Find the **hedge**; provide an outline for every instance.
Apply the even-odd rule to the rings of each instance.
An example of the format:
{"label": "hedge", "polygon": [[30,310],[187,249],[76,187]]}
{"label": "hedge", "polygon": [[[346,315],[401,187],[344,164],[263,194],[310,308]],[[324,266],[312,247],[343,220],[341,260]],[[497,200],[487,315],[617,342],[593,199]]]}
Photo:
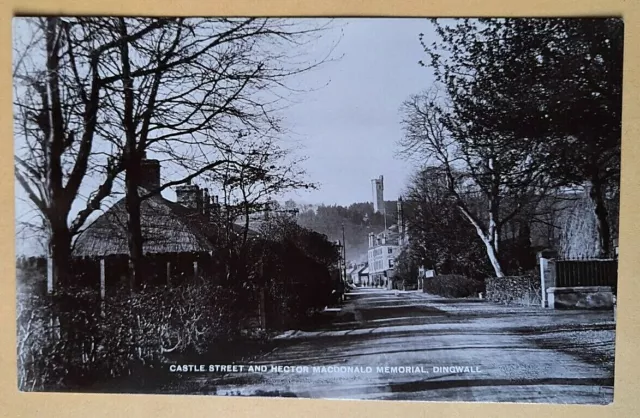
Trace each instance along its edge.
{"label": "hedge", "polygon": [[484,291],[484,284],[483,282],[459,275],[441,275],[424,279],[424,292],[441,296],[454,298],[458,298],[475,296]]}

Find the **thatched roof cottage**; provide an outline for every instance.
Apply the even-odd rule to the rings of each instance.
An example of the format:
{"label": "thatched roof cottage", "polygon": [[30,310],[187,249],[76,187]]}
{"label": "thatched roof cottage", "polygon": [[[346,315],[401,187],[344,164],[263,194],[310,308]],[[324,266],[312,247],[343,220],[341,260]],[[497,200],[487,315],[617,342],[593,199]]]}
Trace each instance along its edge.
{"label": "thatched roof cottage", "polygon": [[[186,184],[176,188],[177,202],[171,201],[158,194],[143,200],[140,207],[143,248],[151,282],[168,283],[174,277],[201,273],[215,264],[215,254],[220,235],[219,223],[221,208],[216,196],[210,196],[207,189],[201,189],[198,185]],[[119,281],[125,273],[128,260],[127,219],[126,200],[124,196],[85,229],[77,239],[74,245],[73,255],[79,259],[102,260],[108,261],[107,281],[115,274]],[[141,196],[160,188],[160,164],[158,160],[146,159],[143,162],[140,190]],[[243,228],[238,225],[233,225],[235,234],[242,234]],[[249,236],[257,236],[256,232],[250,229]],[[104,262],[101,262],[101,270],[105,269]]]}

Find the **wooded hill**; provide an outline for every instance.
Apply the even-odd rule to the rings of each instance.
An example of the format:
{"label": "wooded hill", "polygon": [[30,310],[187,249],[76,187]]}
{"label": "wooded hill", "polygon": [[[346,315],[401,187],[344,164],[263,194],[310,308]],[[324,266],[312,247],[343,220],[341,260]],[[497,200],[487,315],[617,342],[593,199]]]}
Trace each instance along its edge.
{"label": "wooded hill", "polygon": [[[314,206],[299,204],[290,200],[283,205],[289,209],[298,209],[297,221],[299,225],[326,235],[331,241],[342,240],[342,227],[344,223],[344,230],[347,260],[355,262],[365,261],[367,257],[368,243],[368,236],[369,232],[378,233],[383,231],[385,224],[383,215],[379,213],[374,213],[373,203],[369,202],[354,203],[348,206],[334,205],[324,205]],[[387,226],[395,225],[397,218],[397,201],[385,201],[387,218]]]}

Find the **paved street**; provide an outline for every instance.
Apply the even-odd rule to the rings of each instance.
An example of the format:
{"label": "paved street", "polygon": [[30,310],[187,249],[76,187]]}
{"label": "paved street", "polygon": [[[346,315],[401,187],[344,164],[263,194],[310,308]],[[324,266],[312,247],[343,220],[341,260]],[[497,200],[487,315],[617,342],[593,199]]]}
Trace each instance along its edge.
{"label": "paved street", "polygon": [[[535,307],[504,307],[476,300],[460,299],[446,299],[417,292],[405,292],[376,289],[360,289],[351,293],[341,311],[335,313],[334,322],[321,329],[310,331],[290,331],[280,336],[275,350],[248,364],[272,366],[308,366],[308,372],[231,373],[220,379],[200,376],[203,392],[233,395],[274,395],[319,398],[424,400],[429,401],[481,401],[575,403],[607,403],[612,401],[613,372],[611,366],[599,360],[592,350],[613,354],[613,316],[610,312],[550,311]],[[334,366],[322,372],[313,366]],[[576,335],[587,337],[578,340],[566,338]],[[454,366],[453,370],[437,369]]]}

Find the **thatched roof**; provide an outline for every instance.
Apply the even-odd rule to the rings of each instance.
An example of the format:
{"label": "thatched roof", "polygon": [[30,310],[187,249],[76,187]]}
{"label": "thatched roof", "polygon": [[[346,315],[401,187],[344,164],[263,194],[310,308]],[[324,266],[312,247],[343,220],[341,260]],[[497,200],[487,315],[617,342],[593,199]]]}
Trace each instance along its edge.
{"label": "thatched roof", "polygon": [[[257,231],[259,231],[263,229],[267,221],[260,219],[250,219],[249,224],[249,230],[250,234],[258,235]],[[236,228],[240,231],[244,230],[245,224],[245,219],[239,219],[235,221],[234,226]]]}
{"label": "thatched roof", "polygon": [[[214,251],[217,234],[217,230],[209,217],[197,211],[157,195],[144,200],[141,204],[141,221],[143,240],[143,254],[152,254],[198,252],[205,252]],[[129,254],[127,236],[127,215],[125,198],[122,198],[81,233],[74,246],[74,255],[80,257],[101,257],[109,255],[122,255]],[[235,225],[236,233],[240,233],[240,227]],[[252,236],[256,232],[250,231]]]}

